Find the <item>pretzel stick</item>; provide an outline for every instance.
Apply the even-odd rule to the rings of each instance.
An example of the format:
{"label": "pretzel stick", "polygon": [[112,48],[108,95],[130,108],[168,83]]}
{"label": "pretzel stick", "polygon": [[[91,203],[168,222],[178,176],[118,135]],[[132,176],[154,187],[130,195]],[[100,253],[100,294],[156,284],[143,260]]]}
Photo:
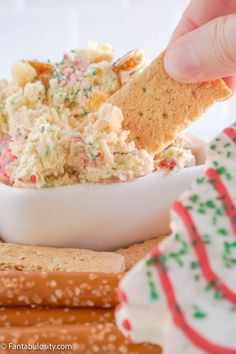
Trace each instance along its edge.
{"label": "pretzel stick", "polygon": [[94,308],[90,309],[86,308],[34,308],[20,307],[10,308],[2,307],[0,310],[0,327],[29,326],[36,326],[41,327],[51,325],[81,324],[88,323],[108,323],[106,322],[114,323],[114,313],[113,309],[104,309]]}
{"label": "pretzel stick", "polygon": [[[63,353],[75,353],[92,354],[96,353],[103,354],[116,354],[120,353],[139,354],[161,354],[161,350],[159,346],[147,344],[134,344],[124,338],[115,325],[110,323],[104,324],[91,324],[59,326],[51,326],[42,328],[32,327],[27,328],[13,327],[9,329],[1,329],[0,336],[0,341],[7,344],[6,350],[0,352],[3,354],[13,353],[13,345],[20,344],[24,345],[28,343],[38,345],[46,343],[52,345],[70,345],[73,347],[66,350],[61,348],[58,352]],[[53,349],[42,351],[45,353],[51,353]]]}
{"label": "pretzel stick", "polygon": [[117,299],[116,288],[123,273],[94,273],[60,272],[32,272],[10,271],[2,271],[0,274],[0,306],[28,306],[73,307],[96,307],[109,308],[114,307],[117,303]]}

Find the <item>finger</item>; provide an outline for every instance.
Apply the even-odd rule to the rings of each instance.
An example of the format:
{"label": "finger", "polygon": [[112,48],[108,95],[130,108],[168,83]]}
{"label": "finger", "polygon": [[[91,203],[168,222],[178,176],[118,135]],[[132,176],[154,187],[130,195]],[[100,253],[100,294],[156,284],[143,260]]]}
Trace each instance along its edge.
{"label": "finger", "polygon": [[235,39],[236,27],[236,14],[235,14],[215,19],[203,26],[195,30],[184,35],[175,41],[167,50],[165,58],[165,68],[169,75],[179,81],[192,83],[205,81],[223,77],[232,76],[236,74],[236,43]]}
{"label": "finger", "polygon": [[169,45],[175,40],[181,36],[189,32],[194,30],[210,21],[215,18],[221,16],[225,16],[236,12],[236,0],[192,0],[188,7],[186,9],[170,40]]}

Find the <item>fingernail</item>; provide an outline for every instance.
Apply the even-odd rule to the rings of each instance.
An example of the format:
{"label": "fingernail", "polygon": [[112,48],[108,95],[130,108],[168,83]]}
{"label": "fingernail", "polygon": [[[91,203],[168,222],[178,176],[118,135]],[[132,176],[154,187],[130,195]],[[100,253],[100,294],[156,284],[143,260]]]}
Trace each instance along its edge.
{"label": "fingernail", "polygon": [[181,81],[190,81],[190,82],[196,78],[200,72],[200,67],[196,51],[191,41],[189,40],[182,40],[168,48],[165,58],[165,67],[168,74],[175,79]]}

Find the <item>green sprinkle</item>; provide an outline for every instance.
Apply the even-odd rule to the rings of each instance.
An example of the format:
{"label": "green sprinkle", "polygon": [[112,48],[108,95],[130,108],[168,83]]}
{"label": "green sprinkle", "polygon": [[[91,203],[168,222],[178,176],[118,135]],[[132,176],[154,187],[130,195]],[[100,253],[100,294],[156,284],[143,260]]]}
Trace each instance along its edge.
{"label": "green sprinkle", "polygon": [[199,266],[197,262],[191,262],[190,267],[192,270],[197,269]]}
{"label": "green sprinkle", "polygon": [[198,306],[194,305],[193,308],[194,314],[193,312],[193,317],[197,319],[201,319],[206,317],[206,315]]}
{"label": "green sprinkle", "polygon": [[225,253],[229,255],[231,254],[231,247],[230,243],[226,242],[224,242],[224,245]]}
{"label": "green sprinkle", "polygon": [[219,291],[216,291],[214,294],[214,299],[219,300],[223,298],[223,293]]}
{"label": "green sprinkle", "polygon": [[216,215],[219,216],[223,216],[224,214],[222,210],[218,208],[216,210]]}
{"label": "green sprinkle", "polygon": [[205,291],[209,291],[212,290],[212,286],[211,283],[208,283],[205,287],[204,289]]}
{"label": "green sprinkle", "polygon": [[47,188],[54,187],[54,183],[53,180],[52,180],[47,176],[44,178],[46,185]]}
{"label": "green sprinkle", "polygon": [[196,182],[198,183],[196,184],[200,184],[199,185],[204,183],[205,178],[204,177],[202,178],[197,178]]}
{"label": "green sprinkle", "polygon": [[226,171],[225,167],[221,166],[222,167],[217,168],[217,170],[216,170],[219,175],[220,173],[220,175],[225,173]]}
{"label": "green sprinkle", "polygon": [[92,73],[93,76],[96,76],[97,75],[97,71],[95,70],[93,70]]}
{"label": "green sprinkle", "polygon": [[220,229],[219,230],[218,228],[217,233],[223,236],[226,236],[227,234],[227,233],[226,229],[222,228]]}
{"label": "green sprinkle", "polygon": [[213,165],[216,167],[220,166],[219,165],[218,161],[213,161]]}
{"label": "green sprinkle", "polygon": [[158,298],[159,297],[155,287],[155,283],[152,280],[152,275],[151,271],[147,270],[149,271],[146,271],[146,275],[148,278],[148,282],[150,291],[149,294],[151,301],[156,301]]}
{"label": "green sprinkle", "polygon": [[156,291],[151,291],[150,293],[150,297],[152,301],[154,301],[158,299],[158,293],[157,295]]}
{"label": "green sprinkle", "polygon": [[155,289],[155,285],[151,280],[149,283],[149,286],[153,289]]}
{"label": "green sprinkle", "polygon": [[195,203],[199,201],[199,196],[195,194],[196,195],[191,196],[189,199],[194,203]]}
{"label": "green sprinkle", "polygon": [[195,312],[194,317],[194,318],[199,319],[201,319],[206,317],[206,314],[202,312]]}
{"label": "green sprinkle", "polygon": [[216,150],[217,146],[216,144],[212,144],[210,147],[211,150]]}
{"label": "green sprinkle", "polygon": [[183,241],[182,244],[182,248],[179,253],[181,254],[179,255],[183,255],[187,253],[188,251],[188,247],[187,242]]}
{"label": "green sprinkle", "polygon": [[160,262],[166,262],[167,258],[165,255],[160,255],[158,258]]}
{"label": "green sprinkle", "polygon": [[211,240],[210,235],[206,234],[204,234],[202,238],[204,244],[210,244],[211,243],[210,240],[210,238]]}
{"label": "green sprinkle", "polygon": [[232,152],[228,151],[230,152],[227,152],[226,157],[229,158],[232,156]]}
{"label": "green sprinkle", "polygon": [[200,280],[200,275],[196,274],[194,277],[194,279],[196,282]]}
{"label": "green sprinkle", "polygon": [[180,234],[175,234],[175,240],[178,241],[180,240]]}
{"label": "green sprinkle", "polygon": [[209,208],[215,208],[215,204],[214,204],[213,200],[209,200],[206,202],[206,206]]}
{"label": "green sprinkle", "polygon": [[164,255],[162,255],[155,257],[151,257],[146,261],[146,265],[151,265],[157,263],[164,263],[167,259],[168,258]]}
{"label": "green sprinkle", "polygon": [[176,261],[178,265],[182,267],[184,264],[182,260],[180,258],[178,253],[170,253],[170,255],[168,255]]}
{"label": "green sprinkle", "polygon": [[224,148],[230,147],[232,145],[230,143],[226,143],[225,145],[224,143]]}
{"label": "green sprinkle", "polygon": [[92,153],[90,155],[93,161],[97,160],[96,159],[96,155]]}
{"label": "green sprinkle", "polygon": [[200,214],[205,214],[206,212],[207,211],[203,208],[199,208],[198,211]]}

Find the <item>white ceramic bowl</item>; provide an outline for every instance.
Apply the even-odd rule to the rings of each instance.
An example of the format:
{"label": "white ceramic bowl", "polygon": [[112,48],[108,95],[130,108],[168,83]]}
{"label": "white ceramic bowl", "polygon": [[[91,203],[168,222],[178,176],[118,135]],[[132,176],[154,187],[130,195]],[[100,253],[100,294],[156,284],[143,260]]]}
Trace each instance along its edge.
{"label": "white ceramic bowl", "polygon": [[124,183],[85,185],[76,185],[38,190],[30,189],[19,189],[0,184],[0,234],[5,241],[25,244],[44,245],[58,247],[74,247],[87,248],[95,250],[111,250],[169,232],[169,209],[172,203],[196,178],[202,174],[205,155],[205,143],[197,137],[191,137],[197,147],[198,166],[186,168],[178,172],[167,175],[159,172],[155,172],[131,182]]}

